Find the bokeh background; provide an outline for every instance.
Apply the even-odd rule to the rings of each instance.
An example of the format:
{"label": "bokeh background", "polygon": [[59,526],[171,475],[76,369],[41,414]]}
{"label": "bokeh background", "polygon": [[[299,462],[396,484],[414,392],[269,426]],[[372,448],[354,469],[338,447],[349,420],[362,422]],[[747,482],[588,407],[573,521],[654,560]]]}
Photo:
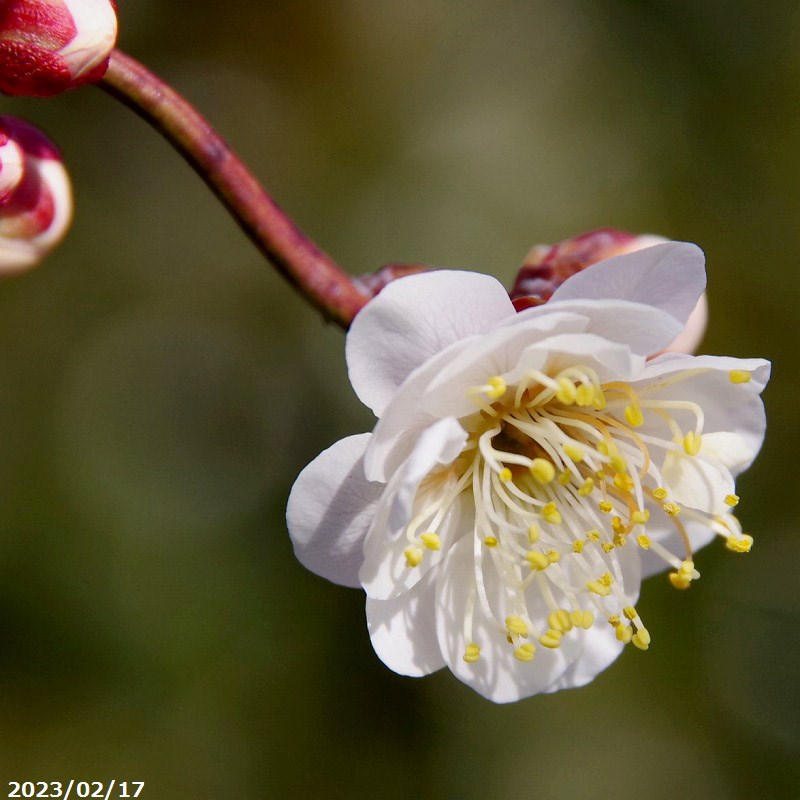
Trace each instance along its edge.
{"label": "bokeh background", "polygon": [[397,678],[373,656],[365,628],[362,595],[309,575],[294,561],[283,520],[286,497],[298,470],[332,441],[373,425],[347,384],[341,331],[326,325],[264,262],[188,167],[141,120],[93,87],[48,101],[3,99],[0,108],[38,122],[60,143],[74,176],[78,214],[69,239],[41,268],[0,286],[0,778],[145,780],[145,798],[736,798],[796,796],[800,755],[797,474],[800,384],[800,8],[797,3],[690,0],[481,1],[251,0],[122,3],[121,46],[162,74],[202,108],[296,220],[349,271],[362,274],[392,260],[487,271],[509,284],[529,247],[604,225],[698,242],[708,254],[711,318],[705,352],[772,358],[775,377],[765,396],[771,423],[762,457],[740,483],[741,517],[757,544],[746,558],[712,545],[698,557],[703,579],[687,593],[674,592],[663,578],[646,582],[640,604],[655,641],[647,655],[633,650],[586,688],[496,708],[444,672],[422,680]]}

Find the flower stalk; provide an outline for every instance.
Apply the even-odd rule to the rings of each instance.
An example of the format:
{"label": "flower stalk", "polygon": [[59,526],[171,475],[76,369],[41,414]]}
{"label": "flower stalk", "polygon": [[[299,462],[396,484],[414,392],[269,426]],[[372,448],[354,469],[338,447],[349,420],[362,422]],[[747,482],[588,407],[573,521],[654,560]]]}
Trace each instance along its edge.
{"label": "flower stalk", "polygon": [[370,298],[332,259],[312,242],[274,201],[231,148],[196,109],[182,96],[139,62],[115,48],[112,53],[108,70],[99,85],[110,95],[127,105],[165,137],[183,156],[225,206],[243,230],[279,272],[327,319],[347,329],[355,315]]}

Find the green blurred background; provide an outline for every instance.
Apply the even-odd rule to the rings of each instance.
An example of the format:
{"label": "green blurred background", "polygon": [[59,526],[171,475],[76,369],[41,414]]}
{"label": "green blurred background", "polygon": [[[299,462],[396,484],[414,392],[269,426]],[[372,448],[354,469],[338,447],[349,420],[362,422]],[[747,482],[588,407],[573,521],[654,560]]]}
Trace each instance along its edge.
{"label": "green blurred background", "polygon": [[282,515],[295,474],[322,448],[373,423],[348,386],[340,330],[327,326],[264,262],[188,167],[136,116],[91,87],[49,101],[3,99],[2,110],[35,120],[59,142],[74,176],[78,215],[67,242],[38,270],[0,285],[0,765],[3,779],[144,779],[144,798],[705,798],[796,797],[800,758],[797,478],[800,308],[800,10],[796,2],[717,2],[705,0],[546,2],[203,1],[122,3],[121,46],[170,80],[200,106],[297,221],[350,272],[362,273],[394,260],[487,271],[509,284],[529,246],[606,225],[698,242],[708,254],[711,320],[705,352],[772,358],[775,378],[765,394],[771,426],[762,456],[740,483],[741,517],[757,544],[746,558],[712,545],[698,557],[703,579],[688,593],[674,592],[663,578],[647,582],[640,605],[655,639],[649,653],[629,652],[589,687],[496,708],[443,672],[421,681],[396,677],[373,656],[365,628],[362,595],[309,575],[294,561]]}

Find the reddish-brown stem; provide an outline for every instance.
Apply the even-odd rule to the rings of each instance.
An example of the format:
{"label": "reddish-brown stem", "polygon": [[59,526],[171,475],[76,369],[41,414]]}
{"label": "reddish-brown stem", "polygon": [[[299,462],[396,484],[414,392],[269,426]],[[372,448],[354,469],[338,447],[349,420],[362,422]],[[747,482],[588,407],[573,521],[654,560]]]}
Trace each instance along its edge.
{"label": "reddish-brown stem", "polygon": [[136,60],[118,50],[113,50],[108,70],[100,85],[105,91],[131,108],[149,123],[179,151],[223,203],[244,231],[281,274],[313,305],[326,317],[346,329],[355,315],[369,298],[338,265],[307,238],[266,192],[238,157],[197,110],[172,88]]}

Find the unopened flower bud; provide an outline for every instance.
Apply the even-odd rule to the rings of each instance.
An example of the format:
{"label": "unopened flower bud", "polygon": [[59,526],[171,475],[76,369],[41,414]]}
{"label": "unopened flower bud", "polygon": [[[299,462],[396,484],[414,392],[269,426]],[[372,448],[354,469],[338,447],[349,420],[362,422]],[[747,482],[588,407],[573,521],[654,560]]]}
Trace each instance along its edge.
{"label": "unopened flower bud", "polygon": [[117,37],[117,14],[115,0],[7,0],[0,4],[0,91],[12,95],[48,96],[102,78],[108,66],[108,59]]}
{"label": "unopened flower bud", "polygon": [[[545,303],[565,280],[584,269],[602,260],[635,252],[668,241],[662,237],[655,235],[637,235],[610,228],[600,228],[563,241],[553,245],[536,245],[529,252],[520,270],[510,295],[518,311]],[[687,322],[684,330],[666,350],[672,352],[693,353],[705,332],[707,320],[707,306],[706,295],[702,294]]]}
{"label": "unopened flower bud", "polygon": [[356,284],[371,298],[377,295],[387,284],[396,279],[431,270],[428,266],[417,264],[392,263],[383,266],[374,272],[363,275],[355,280]]}
{"label": "unopened flower bud", "polygon": [[72,218],[72,197],[69,179],[57,149],[48,138],[30,124],[9,116],[0,116],[0,275],[22,271],[36,265],[63,237]]}

